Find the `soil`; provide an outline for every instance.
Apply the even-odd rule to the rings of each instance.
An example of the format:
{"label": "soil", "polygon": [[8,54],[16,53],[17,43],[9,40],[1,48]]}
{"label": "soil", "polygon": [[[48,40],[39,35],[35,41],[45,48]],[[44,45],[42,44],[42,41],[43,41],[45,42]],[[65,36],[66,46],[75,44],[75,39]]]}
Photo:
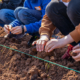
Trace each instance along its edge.
{"label": "soil", "polygon": [[[10,50],[0,46],[0,80],[80,80],[80,74],[75,72],[74,71],[65,69],[58,66],[56,66],[54,65],[40,60],[26,55],[24,54],[22,54],[18,52]],[[27,44],[27,43],[31,37],[30,35],[25,35],[22,39],[18,41],[13,39],[5,39],[4,37],[6,34],[3,29],[3,28],[0,27],[0,44],[2,44],[14,49],[16,49],[29,54],[45,59],[62,65],[65,66],[72,68],[76,70],[80,71],[80,62],[75,62],[70,56],[70,58],[66,60],[67,59],[61,59],[61,57],[65,52],[67,50],[67,46],[63,47],[65,48],[57,49],[55,50],[50,53],[47,53],[43,51],[44,52],[37,52],[34,46],[30,47]]]}

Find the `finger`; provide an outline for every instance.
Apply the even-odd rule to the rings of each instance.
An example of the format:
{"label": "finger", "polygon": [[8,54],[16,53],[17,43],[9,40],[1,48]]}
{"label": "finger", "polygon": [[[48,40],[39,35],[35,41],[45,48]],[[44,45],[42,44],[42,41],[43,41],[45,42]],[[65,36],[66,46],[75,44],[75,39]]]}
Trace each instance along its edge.
{"label": "finger", "polygon": [[45,50],[47,53],[49,49],[55,45],[51,42],[51,44],[50,42],[47,46],[46,44]]}
{"label": "finger", "polygon": [[38,46],[39,43],[37,39],[36,46],[37,51],[39,51],[39,44]]}
{"label": "finger", "polygon": [[38,43],[39,48],[39,52],[41,52],[41,47],[42,43],[40,39],[39,41],[39,45]]}
{"label": "finger", "polygon": [[4,31],[9,34],[9,31],[8,30],[4,28]]}
{"label": "finger", "polygon": [[72,56],[72,58],[76,60],[80,59],[80,53],[76,56]]}
{"label": "finger", "polygon": [[51,47],[48,51],[49,52],[54,51],[52,50],[56,49],[56,46]]}
{"label": "finger", "polygon": [[73,46],[73,50],[74,50],[80,47],[79,44],[74,47]]}
{"label": "finger", "polygon": [[71,52],[75,53],[80,53],[80,48],[78,49],[76,49]]}
{"label": "finger", "polygon": [[74,60],[78,62],[79,60],[80,62],[80,59],[76,59],[78,60]]}
{"label": "finger", "polygon": [[13,31],[10,33],[16,34],[20,34],[20,32],[16,30],[16,31],[13,32]]}
{"label": "finger", "polygon": [[47,51],[48,47],[47,49],[48,45],[50,45],[50,41],[49,40],[46,44],[45,49],[46,53]]}
{"label": "finger", "polygon": [[4,28],[8,30],[9,30],[8,27],[8,25],[5,25]]}
{"label": "finger", "polygon": [[80,59],[77,59],[73,58],[74,60],[78,62],[79,60],[80,62]]}
{"label": "finger", "polygon": [[9,27],[10,32],[12,27],[10,24]]}
{"label": "finger", "polygon": [[12,31],[11,32],[11,33],[16,34],[20,34],[20,29],[18,28]]}
{"label": "finger", "polygon": [[46,43],[45,41],[42,41],[42,44],[41,51],[43,51]]}
{"label": "finger", "polygon": [[18,28],[16,27],[14,27],[10,30],[13,31],[14,31]]}
{"label": "finger", "polygon": [[36,44],[36,41],[35,41],[31,44],[34,45]]}

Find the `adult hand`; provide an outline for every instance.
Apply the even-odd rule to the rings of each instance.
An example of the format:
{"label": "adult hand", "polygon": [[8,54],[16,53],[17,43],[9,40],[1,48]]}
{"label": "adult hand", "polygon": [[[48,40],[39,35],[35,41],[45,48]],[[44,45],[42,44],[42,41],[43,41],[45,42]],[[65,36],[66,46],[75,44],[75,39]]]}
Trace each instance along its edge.
{"label": "adult hand", "polygon": [[[21,26],[15,26],[17,27],[13,27],[11,30],[11,33],[14,34],[21,34],[22,33],[22,29]],[[24,25],[24,33],[26,31],[26,27]]]}
{"label": "adult hand", "polygon": [[74,41],[72,37],[69,35],[66,36],[61,39],[51,39],[51,40],[47,42],[45,49],[46,52],[50,52],[55,49],[57,48],[61,48]]}
{"label": "adult hand", "polygon": [[4,26],[4,30],[8,35],[10,33],[12,26],[10,25],[6,25]]}
{"label": "adult hand", "polygon": [[72,50],[74,51],[72,52],[77,54],[77,56],[72,56],[72,58],[76,61],[80,61],[80,48],[74,50]]}
{"label": "adult hand", "polygon": [[45,47],[45,51],[47,52],[51,52],[53,50],[57,48],[60,48],[65,46],[65,41],[64,43],[63,39],[50,39],[52,40],[48,41]]}
{"label": "adult hand", "polygon": [[36,44],[36,47],[37,51],[41,52],[42,51],[43,51],[46,44],[49,39],[50,38],[46,35],[42,35],[40,39],[36,41],[33,42],[32,45]]}
{"label": "adult hand", "polygon": [[73,50],[80,48],[80,45],[79,44],[74,47],[73,46]]}

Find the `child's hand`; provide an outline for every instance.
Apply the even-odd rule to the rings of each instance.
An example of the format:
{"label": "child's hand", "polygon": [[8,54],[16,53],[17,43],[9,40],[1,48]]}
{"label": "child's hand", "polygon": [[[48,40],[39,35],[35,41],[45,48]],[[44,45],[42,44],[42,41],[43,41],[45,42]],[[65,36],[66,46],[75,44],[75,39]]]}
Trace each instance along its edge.
{"label": "child's hand", "polygon": [[[11,30],[11,33],[14,34],[22,34],[22,27],[20,26],[15,26],[17,27],[13,27]],[[28,31],[27,30],[25,26],[24,27],[24,32]]]}
{"label": "child's hand", "polygon": [[10,33],[12,26],[10,25],[6,25],[4,26],[4,30],[8,35]]}
{"label": "child's hand", "polygon": [[22,29],[21,26],[15,26],[17,27],[13,27],[11,30],[11,33],[14,34],[21,34],[22,33]]}
{"label": "child's hand", "polygon": [[40,40],[34,41],[32,45],[35,45],[36,43],[36,47],[37,51],[41,52],[42,51],[43,51],[46,44],[46,43],[49,39],[47,35],[44,35],[40,37],[42,38],[38,39]]}

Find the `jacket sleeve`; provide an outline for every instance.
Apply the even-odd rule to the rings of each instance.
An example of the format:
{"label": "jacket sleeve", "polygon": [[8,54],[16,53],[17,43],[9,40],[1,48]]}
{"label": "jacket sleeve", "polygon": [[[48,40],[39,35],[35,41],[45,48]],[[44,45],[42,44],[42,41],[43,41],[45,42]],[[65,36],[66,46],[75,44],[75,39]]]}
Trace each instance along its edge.
{"label": "jacket sleeve", "polygon": [[13,9],[13,10],[17,7],[19,6],[22,1],[23,0],[9,0],[9,2],[8,3],[2,2],[4,3],[0,3],[0,9],[6,8],[7,9]]}
{"label": "jacket sleeve", "polygon": [[54,30],[56,28],[50,20],[46,14],[45,14],[42,20],[42,22],[41,26],[39,30],[40,35],[49,35],[47,36],[51,37]]}
{"label": "jacket sleeve", "polygon": [[80,23],[77,27],[76,25],[75,31],[74,29],[70,34],[72,38],[73,38],[76,43],[80,41]]}
{"label": "jacket sleeve", "polygon": [[27,30],[27,33],[33,33],[38,32],[41,25],[41,20],[38,22],[28,24],[30,25],[25,25]]}
{"label": "jacket sleeve", "polygon": [[22,24],[19,20],[15,19],[14,21],[9,24],[10,25],[13,27],[20,26]]}
{"label": "jacket sleeve", "polygon": [[[39,21],[34,23],[28,24],[30,25],[25,25],[28,33],[31,33],[38,32],[41,25],[41,21],[42,19]],[[50,1],[51,0],[45,0],[47,1],[43,0],[42,1],[42,13],[41,17],[43,18],[43,17],[45,13],[45,9],[47,5]]]}

